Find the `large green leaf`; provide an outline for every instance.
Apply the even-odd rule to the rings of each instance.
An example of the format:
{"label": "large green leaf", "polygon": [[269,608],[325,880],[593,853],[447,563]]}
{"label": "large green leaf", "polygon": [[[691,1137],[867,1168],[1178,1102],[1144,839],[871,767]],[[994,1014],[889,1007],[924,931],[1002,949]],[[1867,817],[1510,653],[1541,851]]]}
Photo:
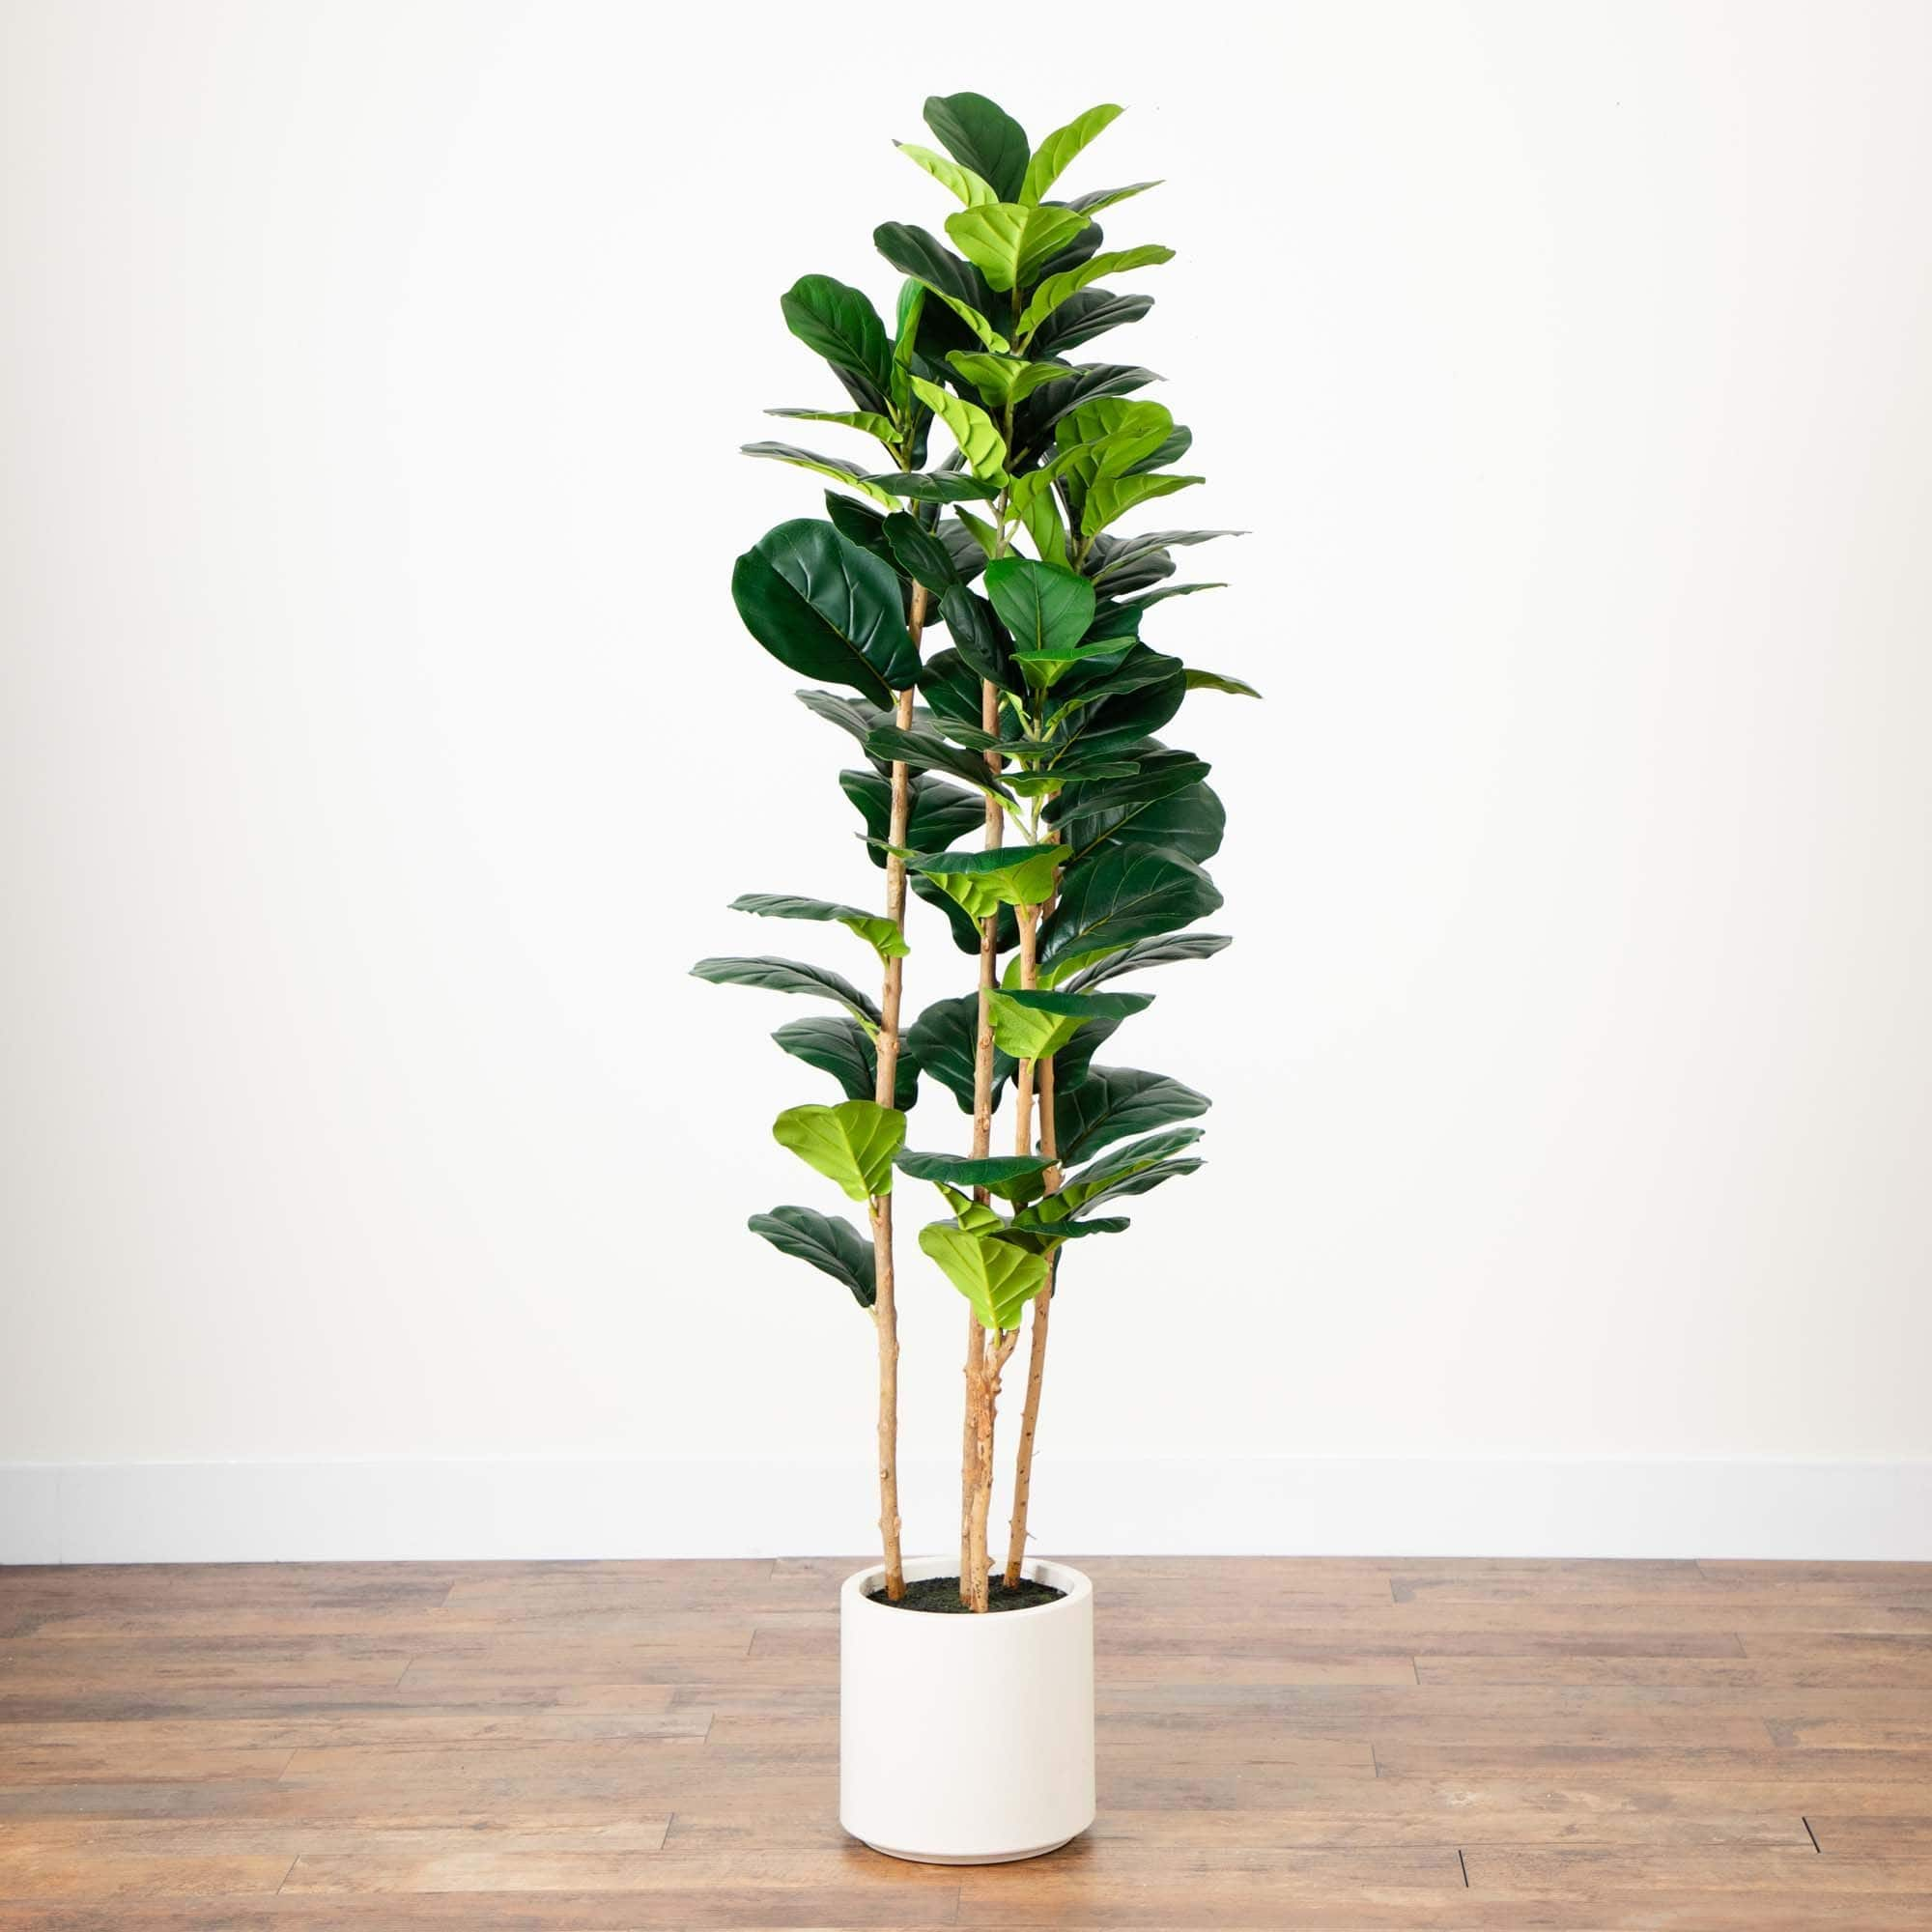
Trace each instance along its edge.
{"label": "large green leaf", "polygon": [[1069,384],[1077,372],[1060,363],[1031,362],[1017,357],[986,352],[952,351],[946,358],[959,376],[974,385],[987,404],[996,410],[1017,405],[1036,390],[1053,383]]}
{"label": "large green leaf", "polygon": [[1116,104],[1104,103],[1086,110],[1072,122],[1044,137],[1030,158],[1019,199],[1024,203],[1037,203],[1078,155],[1123,111]]}
{"label": "large green leaf", "polygon": [[1130,972],[1158,964],[1208,957],[1233,944],[1230,936],[1205,933],[1190,934],[1180,933],[1143,940],[1086,968],[1065,981],[1067,991],[1087,990]]}
{"label": "large green leaf", "polygon": [[911,379],[914,392],[939,417],[954,440],[974,478],[996,485],[1005,481],[1006,443],[999,430],[984,410],[920,377]]}
{"label": "large green leaf", "polygon": [[1142,319],[1154,305],[1152,297],[1090,288],[1064,300],[1034,333],[1029,352],[1036,357],[1063,355],[1105,331]]}
{"label": "large green leaf", "polygon": [[917,144],[895,142],[895,146],[924,171],[952,192],[968,208],[996,202],[998,198],[992,186],[974,171]]}
{"label": "large green leaf", "polygon": [[895,724],[885,724],[868,734],[867,749],[871,755],[891,762],[903,762],[914,769],[941,771],[1009,800],[1013,795],[991,772],[982,756],[945,741],[932,731],[919,728],[901,729]]}
{"label": "large green leaf", "polygon": [[984,574],[985,590],[997,614],[1022,653],[1057,652],[1078,643],[1092,622],[1096,599],[1093,584],[1079,574],[1057,565],[1010,555],[989,563]]}
{"label": "large green leaf", "polygon": [[1068,370],[1068,380],[1020,406],[1016,412],[1013,443],[1014,455],[1030,454],[1048,440],[1048,434],[1065,415],[1086,403],[1101,397],[1124,395],[1160,379],[1153,372],[1138,365],[1102,364],[1076,366]]}
{"label": "large green leaf", "polygon": [[823,998],[841,1006],[868,1027],[876,1029],[882,1016],[873,1002],[839,974],[804,962],[773,955],[738,957],[712,956],[698,961],[691,970],[693,975],[713,983],[744,985],[790,994]]}
{"label": "large green leaf", "polygon": [[[917,849],[941,849],[983,824],[985,808],[982,796],[962,791],[926,772],[910,775],[908,842]],[[839,772],[839,785],[865,819],[872,863],[883,869],[888,856],[883,848],[890,832],[890,781],[876,774],[850,769]]]}
{"label": "large green leaf", "polygon": [[1203,865],[1220,849],[1227,817],[1219,796],[1206,783],[1190,785],[1170,795],[1098,811],[1085,805],[1075,807],[1060,824],[1072,862],[1082,859],[1102,841],[1163,846]]}
{"label": "large green leaf", "polygon": [[964,92],[927,98],[923,111],[926,126],[953,158],[989,184],[1001,201],[1017,201],[1030,162],[1029,141],[1021,126],[995,103],[978,93]]}
{"label": "large green leaf", "polygon": [[842,1217],[829,1217],[803,1207],[783,1206],[749,1218],[748,1227],[783,1253],[797,1258],[846,1286],[862,1308],[870,1309],[877,1299],[872,1244]]}
{"label": "large green leaf", "polygon": [[903,1143],[906,1123],[904,1114],[867,1099],[849,1099],[835,1106],[806,1105],[785,1110],[774,1122],[774,1138],[841,1188],[854,1201],[864,1201],[892,1191],[894,1159]]}
{"label": "large green leaf", "polygon": [[839,923],[871,946],[882,961],[907,955],[909,949],[896,924],[891,920],[856,907],[799,895],[777,894],[743,894],[731,902],[731,909],[767,917]]}
{"label": "large green leaf", "polygon": [[1033,279],[1037,270],[1090,224],[1088,217],[1068,209],[995,203],[963,210],[946,218],[946,231],[961,253],[980,270],[994,293],[1005,293]]}
{"label": "large green leaf", "polygon": [[1205,871],[1192,862],[1158,848],[1126,846],[1101,849],[1090,861],[1064,873],[1059,902],[1043,926],[1039,953],[1042,981],[1052,987],[1060,984],[1082,966],[1142,939],[1170,933],[1219,908],[1223,899]]}
{"label": "large green leaf", "polygon": [[1009,493],[1009,509],[1024,527],[1043,561],[1058,566],[1065,564],[1067,554],[1066,530],[1053,488],[1054,478],[1051,469],[1037,469],[1015,478]]}
{"label": "large green leaf", "polygon": [[1055,427],[1055,442],[1065,459],[1062,471],[1077,482],[1083,496],[1100,478],[1123,475],[1163,445],[1174,429],[1172,413],[1160,403],[1113,395],[1089,399],[1064,414]]}
{"label": "large green leaf", "polygon": [[1023,1308],[1047,1283],[1050,1268],[1046,1258],[993,1235],[970,1232],[953,1221],[929,1224],[920,1232],[919,1245],[969,1302],[982,1325],[995,1331],[1017,1327]]}
{"label": "large green leaf", "polygon": [[[905,1034],[906,1044],[912,1049],[921,1068],[952,1094],[962,1112],[973,1112],[979,998],[975,992],[928,1004]],[[1012,1057],[995,1049],[992,1089],[995,1099],[1016,1069]]]}
{"label": "large green leaf", "polygon": [[907,513],[895,512],[885,520],[883,529],[898,572],[925,587],[936,600],[949,588],[961,582],[951,553],[939,537]]}
{"label": "large green leaf", "polygon": [[791,332],[844,376],[854,377],[870,395],[870,402],[861,400],[861,407],[884,413],[889,410],[892,354],[884,326],[868,298],[862,292],[829,276],[811,274],[801,277],[781,299],[781,312]]}
{"label": "large green leaf", "polygon": [[1159,244],[1142,244],[1132,248],[1103,252],[1072,269],[1046,278],[1036,289],[1012,333],[1018,343],[1030,343],[1042,324],[1062,305],[1095,281],[1107,275],[1166,263],[1173,258],[1174,250]]}
{"label": "large green leaf", "polygon": [[857,491],[868,500],[884,508],[895,508],[895,499],[890,493],[872,481],[856,466],[834,457],[787,443],[766,440],[741,445],[741,453],[757,459],[775,461],[833,478]]}
{"label": "large green leaf", "polygon": [[[787,1053],[831,1075],[848,1098],[876,1098],[877,1050],[872,1037],[859,1022],[847,1015],[814,1015],[781,1026],[771,1037]],[[903,1037],[895,1071],[894,1104],[902,1111],[910,1109],[918,1098],[918,1057]]]}
{"label": "large green leaf", "polygon": [[1068,787],[1048,810],[1048,817],[1057,821],[1107,814],[1116,815],[1130,806],[1151,804],[1200,783],[1211,768],[1207,762],[1185,752],[1163,750],[1151,751],[1140,757],[1132,777]]}
{"label": "large green leaf", "polygon": [[1152,996],[1129,994],[1082,994],[1026,989],[994,990],[988,997],[993,1030],[997,1044],[1019,1060],[1038,1060],[1058,1054],[1081,1028],[1097,1021],[1120,1021],[1151,1006]]}
{"label": "large green leaf", "polygon": [[1134,473],[1099,480],[1088,494],[1082,517],[1082,534],[1092,537],[1143,502],[1165,497],[1206,481],[1199,475]]}
{"label": "large green leaf", "polygon": [[1058,844],[915,854],[906,861],[909,870],[932,879],[973,918],[983,920],[1002,906],[1035,906],[1044,903],[1054,894],[1056,869],[1065,854]]}
{"label": "large green leaf", "polygon": [[891,552],[883,534],[884,511],[871,503],[829,489],[823,496],[827,516],[840,534],[884,561],[891,563]]}
{"label": "large green leaf", "polygon": [[874,230],[874,244],[893,266],[938,296],[969,327],[984,348],[1004,353],[1010,345],[990,318],[998,305],[984,278],[974,266],[950,251],[927,231],[913,224],[888,222]]}
{"label": "large green leaf", "polygon": [[802,690],[795,694],[801,702],[817,716],[844,730],[862,745],[871,730],[891,722],[894,714],[890,708],[871,704],[835,693],[816,690]]}
{"label": "large green leaf", "polygon": [[897,582],[892,570],[825,523],[802,518],[777,526],[738,559],[732,577],[733,598],[744,623],[760,643],[790,669],[853,688],[875,702],[892,703],[895,692],[915,682],[920,653],[906,629]]}
{"label": "large green leaf", "polygon": [[941,469],[932,471],[911,471],[876,472],[866,478],[869,483],[893,497],[911,500],[949,503],[967,501],[989,501],[999,494],[995,484],[959,471]]}
{"label": "large green leaf", "polygon": [[[962,952],[976,957],[980,951],[983,937],[983,923],[976,920],[933,879],[915,872],[910,874],[908,882],[914,895],[946,918],[954,946]],[[997,914],[996,952],[1009,952],[1018,941],[1016,918],[1012,908],[1002,906]]]}
{"label": "large green leaf", "polygon": [[896,1157],[897,1168],[909,1177],[946,1184],[957,1189],[985,1188],[988,1192],[1010,1200],[1018,1194],[1038,1191],[1024,1185],[1042,1177],[1050,1163],[1042,1156],[990,1156],[974,1158],[905,1150]]}
{"label": "large green leaf", "polygon": [[940,613],[958,656],[979,679],[989,681],[1005,690],[1016,691],[1020,685],[1011,666],[1009,642],[995,618],[992,607],[983,598],[963,588],[945,591],[940,600]]}
{"label": "large green leaf", "polygon": [[1056,1122],[1061,1161],[1068,1165],[1079,1162],[1114,1142],[1205,1113],[1211,1104],[1206,1096],[1168,1076],[1130,1068],[1094,1066],[1085,1081],[1065,1094],[1056,1094]]}

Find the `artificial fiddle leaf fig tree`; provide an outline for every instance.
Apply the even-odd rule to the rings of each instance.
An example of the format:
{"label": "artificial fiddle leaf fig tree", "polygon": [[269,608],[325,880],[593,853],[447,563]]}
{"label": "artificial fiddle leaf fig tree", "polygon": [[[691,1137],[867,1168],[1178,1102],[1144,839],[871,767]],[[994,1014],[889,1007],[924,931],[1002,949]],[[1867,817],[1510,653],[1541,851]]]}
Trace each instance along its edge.
{"label": "artificial fiddle leaf fig tree", "polygon": [[[1191,692],[1258,695],[1236,676],[1190,666],[1167,647],[1165,599],[1208,584],[1171,584],[1178,551],[1234,531],[1123,527],[1139,509],[1202,482],[1175,469],[1192,442],[1165,406],[1138,394],[1157,379],[1131,363],[1073,360],[1073,351],[1150,309],[1115,278],[1172,258],[1156,243],[1107,247],[1096,216],[1155,184],[1062,193],[1061,181],[1122,110],[1098,104],[1033,145],[1014,120],[982,96],[964,92],[924,103],[935,145],[900,149],[955,205],[929,226],[891,220],[875,230],[877,251],[901,279],[888,318],[864,292],[826,274],[803,275],[780,300],[785,326],[825,366],[847,401],[771,412],[850,435],[835,453],[766,440],[746,450],[829,480],[822,515],[781,522],[737,559],[731,592],[745,627],[778,663],[815,681],[803,704],[851,739],[865,762],[838,774],[883,892],[862,893],[865,867],[732,901],[744,913],[844,927],[879,972],[877,1000],[832,968],[769,954],[700,961],[698,977],[822,1000],[833,1012],[780,1027],[778,1044],[832,1080],[843,1097],[788,1107],[774,1137],[867,1211],[867,1231],[810,1208],[784,1205],[752,1217],[752,1231],[844,1286],[876,1324],[877,1442],[886,1597],[904,1597],[896,1470],[898,1358],[894,1177],[933,1185],[946,1212],[921,1229],[916,1247],[968,1305],[959,1590],[966,1609],[987,1610],[994,1588],[987,1540],[1002,1372],[1031,1326],[1003,1588],[1020,1584],[1051,1312],[1067,1242],[1129,1226],[1094,1210],[1194,1171],[1204,1097],[1175,1077],[1094,1062],[1095,1049],[1152,1001],[1147,992],[1098,989],[1129,972],[1218,952],[1226,938],[1186,929],[1222,904],[1204,867],[1220,846],[1225,817],[1203,760],[1165,737]],[[971,1121],[959,1151],[949,1105],[907,1146],[922,1073]],[[908,889],[945,916],[911,944]],[[957,990],[947,939],[977,961],[971,990]],[[907,970],[929,990],[923,1011],[901,1018]],[[1010,1096],[1009,1152],[994,1151],[996,1116]]]}

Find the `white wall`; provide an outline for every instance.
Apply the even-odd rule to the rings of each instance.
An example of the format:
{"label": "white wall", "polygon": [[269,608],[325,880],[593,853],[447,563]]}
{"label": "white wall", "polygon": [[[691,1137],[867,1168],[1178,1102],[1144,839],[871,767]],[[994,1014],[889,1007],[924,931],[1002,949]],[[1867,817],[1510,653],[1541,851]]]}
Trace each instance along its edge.
{"label": "white wall", "polygon": [[[822,403],[832,386],[780,325],[777,295],[806,270],[893,289],[867,238],[882,217],[940,222],[944,195],[894,153],[928,91],[981,86],[1040,131],[1100,98],[1129,103],[1079,183],[1167,177],[1108,231],[1176,244],[1152,318],[1114,343],[1161,371],[1210,481],[1180,518],[1254,531],[1196,557],[1234,587],[1166,609],[1159,640],[1264,687],[1266,705],[1196,699],[1187,728],[1230,804],[1225,957],[1163,974],[1131,1053],[1215,1094],[1208,1171],[1136,1206],[1134,1234],[1067,1269],[1044,1432],[1042,1533],[1065,1546],[1761,1548],[1845,1540],[1839,1502],[1779,1515],[1783,1465],[1854,1465],[1863,1550],[1921,1556],[1931,1425],[1929,707],[1932,11],[1918,4],[1109,6],[1014,82],[931,9],[872,37],[806,10],[599,4],[10,0],[0,53],[4,948],[5,1120],[0,1556],[864,1544],[871,1335],[839,1294],[742,1232],[748,1211],[824,1192],[767,1139],[768,1119],[818,1086],[764,1037],[799,1005],[686,979],[704,952],[843,949],[725,912],[738,890],[873,891],[833,778],[842,751],[735,624],[728,561],[770,522],[815,507],[808,479],[738,458],[765,405]],[[905,1292],[908,1456],[938,1472],[956,1440],[958,1300],[923,1274]],[[1638,1485],[1656,1516],[1515,1508],[1511,1468]],[[1254,1505],[1309,1456],[1381,1471],[1338,1518]],[[912,997],[965,989],[971,970],[924,915]],[[1133,1486],[1151,1469],[1197,1471],[1193,1503],[1136,1518]],[[1753,1500],[1730,1517],[1684,1473],[1736,1464]],[[919,1139],[957,1139],[961,1117],[935,1098]],[[915,1542],[948,1533],[941,1476]],[[559,1490],[596,1505],[552,1535]]]}

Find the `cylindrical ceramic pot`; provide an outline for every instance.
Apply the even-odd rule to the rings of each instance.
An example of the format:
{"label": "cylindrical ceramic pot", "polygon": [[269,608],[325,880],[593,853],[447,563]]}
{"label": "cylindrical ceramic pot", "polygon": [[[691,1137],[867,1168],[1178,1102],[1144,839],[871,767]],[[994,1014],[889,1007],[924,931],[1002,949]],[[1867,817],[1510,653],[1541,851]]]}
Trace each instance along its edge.
{"label": "cylindrical ceramic pot", "polygon": [[[1057,1849],[1091,1825],[1095,1811],[1091,1581],[1080,1571],[1036,1559],[1025,1564],[1025,1576],[1066,1592],[1057,1601],[1022,1610],[952,1615],[906,1611],[869,1599],[884,1581],[877,1566],[848,1578],[841,1589],[840,1821],[844,1830],[885,1855],[915,1861],[968,1864],[1018,1861]],[[908,1581],[958,1573],[956,1559],[923,1558],[905,1562]]]}

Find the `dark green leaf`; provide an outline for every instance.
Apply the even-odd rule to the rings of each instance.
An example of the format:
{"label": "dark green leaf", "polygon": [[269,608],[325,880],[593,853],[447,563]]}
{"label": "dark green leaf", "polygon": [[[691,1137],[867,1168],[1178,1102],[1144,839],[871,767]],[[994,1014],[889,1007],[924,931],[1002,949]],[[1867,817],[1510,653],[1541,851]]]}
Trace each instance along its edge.
{"label": "dark green leaf", "polygon": [[1203,865],[1219,850],[1225,832],[1226,813],[1218,795],[1204,782],[1143,804],[1097,811],[1083,807],[1067,816],[1060,826],[1074,864],[1102,842],[1163,846]]}
{"label": "dark green leaf", "polygon": [[905,956],[909,950],[895,922],[881,914],[840,903],[793,895],[774,894],[742,895],[731,902],[731,909],[761,916],[841,924],[873,947],[881,961]]}
{"label": "dark green leaf", "polygon": [[[1252,686],[1239,679],[1218,673],[1191,668],[1186,672],[1186,687],[1191,690],[1204,689],[1259,698],[1263,695]],[[1209,586],[1185,586],[1190,589]]]}
{"label": "dark green leaf", "polygon": [[1152,297],[1089,288],[1064,301],[1035,332],[1029,352],[1035,359],[1062,356],[1105,331],[1142,319],[1153,306]]}
{"label": "dark green leaf", "polygon": [[[928,1004],[905,1034],[906,1043],[911,1047],[921,1069],[952,1093],[963,1113],[973,1112],[979,999],[976,992]],[[995,1100],[1015,1070],[1014,1059],[995,1049],[992,1091]]]}
{"label": "dark green leaf", "polygon": [[910,500],[947,503],[992,500],[998,494],[998,487],[963,472],[943,470],[921,472],[877,472],[863,479],[887,496]]}
{"label": "dark green leaf", "polygon": [[[984,824],[984,797],[962,791],[926,772],[910,775],[908,840],[915,849],[940,849]],[[839,774],[840,787],[865,818],[869,850],[874,864],[882,869],[888,861],[882,844],[890,833],[891,789],[888,778],[848,768]]]}
{"label": "dark green leaf", "polygon": [[965,92],[928,98],[923,108],[923,121],[952,158],[989,184],[1002,202],[1017,202],[1025,184],[1031,156],[1028,139],[1020,125],[990,99],[977,93]]}
{"label": "dark green leaf", "polygon": [[885,565],[822,521],[801,519],[778,526],[737,560],[732,579],[733,599],[747,627],[766,649],[792,669],[852,688],[877,702],[886,703],[916,679],[920,656],[906,629],[896,579]]}
{"label": "dark green leaf", "polygon": [[1055,1094],[1060,1158],[1066,1164],[1078,1163],[1109,1144],[1177,1121],[1199,1117],[1211,1105],[1207,1097],[1171,1077],[1137,1069],[1095,1066],[1085,1081],[1065,1095]]}
{"label": "dark green leaf", "polygon": [[892,550],[895,565],[901,574],[923,585],[936,598],[960,582],[950,552],[940,539],[905,512],[896,512],[885,519],[882,530]]}
{"label": "dark green leaf", "polygon": [[[785,1052],[833,1076],[847,1098],[876,1098],[877,1053],[874,1041],[860,1023],[848,1015],[815,1015],[781,1026],[771,1037]],[[895,1072],[894,1104],[904,1111],[917,1103],[918,1056],[903,1038]]]}
{"label": "dark green leaf", "polygon": [[835,490],[823,493],[828,518],[840,534],[889,564],[893,561],[891,552],[882,531],[886,510]]}
{"label": "dark green leaf", "polygon": [[993,1156],[975,1159],[938,1153],[904,1151],[896,1157],[899,1170],[911,1178],[945,1183],[959,1189],[985,1187],[988,1192],[1007,1199],[1014,1198],[1015,1184],[1040,1177],[1050,1164],[1041,1156]]}
{"label": "dark green leaf", "polygon": [[771,440],[761,440],[741,445],[741,453],[756,459],[776,461],[842,482],[884,510],[893,507],[892,494],[874,483],[853,463],[793,444]]}
{"label": "dark green leaf", "polygon": [[1208,875],[1192,862],[1157,848],[1102,847],[1090,862],[1064,874],[1060,899],[1043,929],[1038,956],[1043,978],[1051,972],[1055,985],[1089,961],[1145,938],[1170,933],[1217,909],[1223,900]]}
{"label": "dark green leaf", "polygon": [[826,691],[803,690],[795,694],[803,704],[815,715],[834,724],[850,735],[862,745],[872,730],[892,722],[893,710]]}
{"label": "dark green leaf", "polygon": [[942,296],[989,320],[1001,305],[976,267],[954,254],[927,231],[914,224],[888,222],[874,230],[875,245],[893,267]]}
{"label": "dark green leaf", "polygon": [[945,741],[933,732],[917,728],[902,730],[895,724],[882,724],[867,736],[867,751],[874,757],[906,764],[915,769],[940,771],[1009,800],[1012,794],[988,769],[984,757]]}
{"label": "dark green leaf", "polygon": [[871,1309],[876,1297],[874,1260],[871,1243],[842,1217],[829,1217],[803,1207],[785,1206],[751,1217],[747,1226],[781,1251],[797,1258],[846,1286],[862,1308]]}
{"label": "dark green leaf", "polygon": [[791,332],[839,372],[857,378],[869,391],[871,399],[860,406],[889,414],[892,351],[883,324],[865,294],[827,275],[805,275],[780,300],[784,319]]}
{"label": "dark green leaf", "polygon": [[977,678],[992,682],[1004,690],[1017,692],[1022,684],[1011,665],[1009,641],[995,619],[993,607],[986,599],[963,588],[948,590],[940,599],[940,612],[956,652]]}
{"label": "dark green leaf", "polygon": [[1089,214],[1093,214],[1120,202],[1160,185],[1160,181],[1146,181],[1121,187],[1094,190],[1069,199],[1066,205]]}
{"label": "dark green leaf", "polygon": [[1068,990],[1087,990],[1124,974],[1154,965],[1208,957],[1233,944],[1230,936],[1201,933],[1169,935],[1142,941],[1085,969],[1065,982]]}
{"label": "dark green leaf", "polygon": [[1134,365],[1094,364],[1076,367],[1066,382],[1053,384],[1020,405],[1015,412],[1013,453],[1033,452],[1047,443],[1052,430],[1063,417],[1085,403],[1103,397],[1125,395],[1160,379],[1152,371]]}
{"label": "dark green leaf", "polygon": [[745,985],[781,992],[824,998],[837,1003],[872,1027],[879,1025],[882,1015],[874,1003],[839,975],[810,963],[768,955],[746,957],[707,957],[690,969],[693,975],[713,983]]}
{"label": "dark green leaf", "polygon": [[1150,753],[1140,759],[1134,777],[1068,787],[1048,809],[1048,818],[1058,820],[1120,813],[1125,807],[1151,804],[1202,782],[1210,769],[1209,764],[1186,752],[1161,750]]}

